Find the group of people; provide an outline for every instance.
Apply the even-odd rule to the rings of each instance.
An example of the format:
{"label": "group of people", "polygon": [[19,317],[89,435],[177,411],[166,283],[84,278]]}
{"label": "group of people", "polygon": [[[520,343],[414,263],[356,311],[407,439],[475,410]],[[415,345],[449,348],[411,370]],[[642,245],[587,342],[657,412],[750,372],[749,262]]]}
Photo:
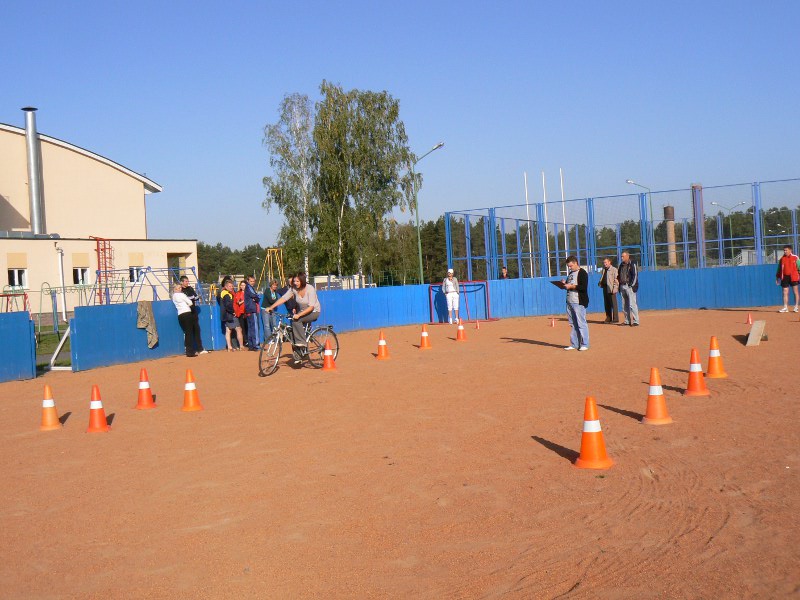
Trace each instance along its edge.
{"label": "group of people", "polygon": [[[617,296],[618,292],[622,296],[624,321],[621,325],[639,326],[639,317],[636,297],[638,290],[638,270],[636,265],[631,259],[629,252],[625,251],[621,254],[622,259],[618,268],[614,267],[610,258],[604,258],[602,273],[599,285],[603,293],[606,318],[604,323],[619,323]],[[566,303],[566,312],[571,330],[570,345],[564,349],[584,351],[589,350],[589,335],[586,312],[589,303],[588,286],[588,274],[580,265],[576,256],[568,256],[567,261],[568,275],[561,283],[567,292]]]}
{"label": "group of people", "polygon": [[[284,287],[280,290],[278,281],[273,279],[261,295],[257,292],[255,278],[251,276],[239,282],[237,291],[233,278],[229,276],[223,278],[217,300],[220,307],[220,317],[228,351],[240,350],[259,351],[259,318],[263,324],[264,338],[268,337],[277,325],[277,317],[273,311],[282,305],[286,305],[286,310],[292,321],[293,347],[295,360],[299,362],[307,352],[304,329],[306,324],[317,320],[321,311],[321,306],[313,285],[307,283],[307,276],[303,271],[289,276]],[[202,344],[198,315],[200,298],[189,284],[188,277],[184,276],[173,287],[172,300],[177,310],[179,323],[183,331],[186,356],[191,357],[207,353]]]}

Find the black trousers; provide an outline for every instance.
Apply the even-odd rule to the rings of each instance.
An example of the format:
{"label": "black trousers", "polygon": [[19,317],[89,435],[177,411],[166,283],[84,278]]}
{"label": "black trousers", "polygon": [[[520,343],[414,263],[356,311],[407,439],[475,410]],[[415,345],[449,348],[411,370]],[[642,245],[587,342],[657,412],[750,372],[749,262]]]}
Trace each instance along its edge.
{"label": "black trousers", "polygon": [[603,293],[604,303],[606,318],[611,320],[611,322],[617,323],[619,322],[617,298],[617,294],[608,293],[604,288]]}
{"label": "black trousers", "polygon": [[186,356],[194,356],[198,351],[202,351],[203,349],[199,325],[199,317],[193,312],[189,312],[178,315],[179,323],[184,333],[184,340]]}

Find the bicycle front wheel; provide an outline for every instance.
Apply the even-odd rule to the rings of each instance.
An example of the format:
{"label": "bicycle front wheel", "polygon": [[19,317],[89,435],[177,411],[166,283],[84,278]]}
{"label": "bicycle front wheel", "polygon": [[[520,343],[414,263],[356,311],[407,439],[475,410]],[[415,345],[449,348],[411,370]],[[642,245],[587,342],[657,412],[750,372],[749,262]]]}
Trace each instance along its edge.
{"label": "bicycle front wheel", "polygon": [[277,370],[278,361],[280,357],[282,348],[282,341],[280,337],[272,335],[262,344],[259,355],[259,375],[263,377],[269,376]]}
{"label": "bicycle front wheel", "polygon": [[308,343],[308,354],[309,362],[316,368],[322,368],[324,361],[325,342],[328,341],[333,352],[334,361],[338,357],[339,347],[339,342],[336,333],[331,329],[327,327],[319,327],[311,332]]}

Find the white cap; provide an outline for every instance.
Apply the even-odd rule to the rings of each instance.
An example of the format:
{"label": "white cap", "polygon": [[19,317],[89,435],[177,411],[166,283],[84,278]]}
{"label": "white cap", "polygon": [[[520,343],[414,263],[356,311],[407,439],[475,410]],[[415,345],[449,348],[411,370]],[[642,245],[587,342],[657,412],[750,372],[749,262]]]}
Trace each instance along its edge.
{"label": "white cap", "polygon": [[451,267],[450,269],[448,269],[447,273],[449,274],[454,273],[454,271]]}

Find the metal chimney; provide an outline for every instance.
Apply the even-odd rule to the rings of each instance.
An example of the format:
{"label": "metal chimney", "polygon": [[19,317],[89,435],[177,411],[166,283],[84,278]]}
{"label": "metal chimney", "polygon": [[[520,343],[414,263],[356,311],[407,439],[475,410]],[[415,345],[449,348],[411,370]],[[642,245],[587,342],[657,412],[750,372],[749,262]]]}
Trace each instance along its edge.
{"label": "metal chimney", "polygon": [[37,130],[35,113],[37,109],[33,107],[26,107],[21,109],[25,112],[26,143],[30,210],[30,218],[31,230],[34,235],[41,234],[46,234],[46,228],[44,204],[44,197],[40,141]]}

